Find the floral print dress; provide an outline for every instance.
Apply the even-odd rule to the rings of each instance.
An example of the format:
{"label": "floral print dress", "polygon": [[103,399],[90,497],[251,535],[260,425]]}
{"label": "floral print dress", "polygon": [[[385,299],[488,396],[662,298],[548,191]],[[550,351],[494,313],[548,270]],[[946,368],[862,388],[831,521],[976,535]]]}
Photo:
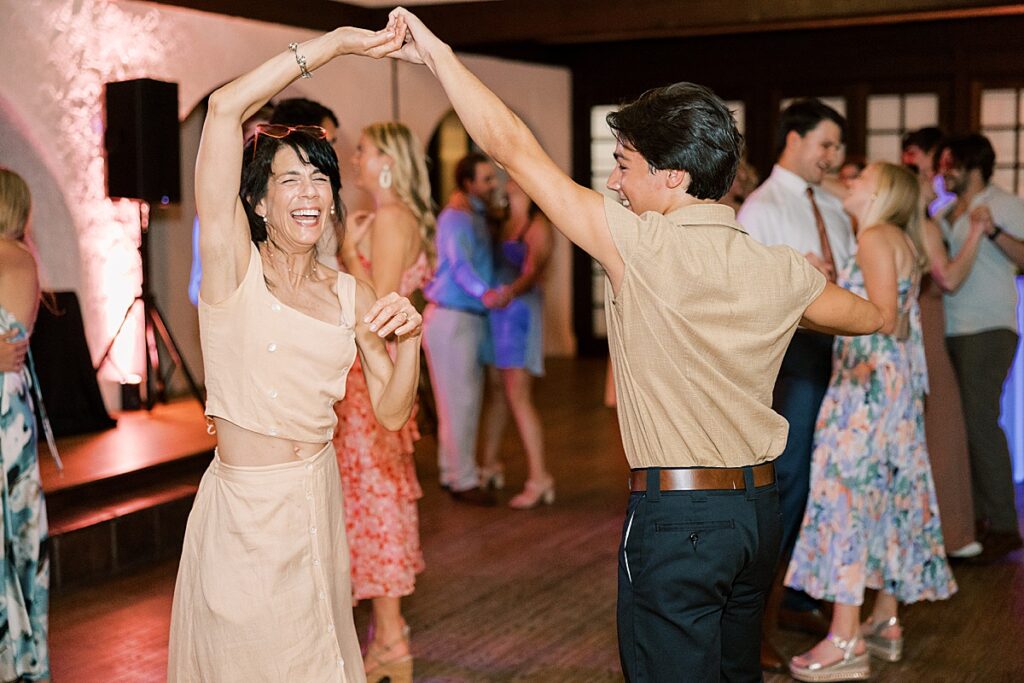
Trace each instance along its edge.
{"label": "floral print dress", "polygon": [[[899,311],[909,312],[909,337],[901,342],[893,335],[880,334],[835,338],[832,377],[817,420],[807,508],[784,583],[820,599],[851,605],[862,605],[866,587],[886,591],[903,603],[948,598],[957,588],[946,561],[938,508],[924,435],[924,397],[928,387],[918,304],[911,279],[902,277],[898,284]],[[839,276],[839,285],[865,298],[867,294],[860,266],[852,257]]]}
{"label": "floral print dress", "polygon": [[[38,461],[36,420],[31,392],[32,382],[29,368],[27,364],[20,371],[0,373],[0,453],[2,457],[3,477],[0,489],[3,546],[0,550],[0,570],[3,574],[0,589],[0,681],[47,679],[50,675],[47,639],[49,571],[47,520]],[[20,338],[27,336],[25,327],[0,306],[0,333],[15,329],[21,332]]]}
{"label": "floral print dress", "polygon": [[[403,428],[396,432],[387,431],[376,419],[358,356],[348,375],[345,398],[335,405],[339,420],[334,439],[342,482],[347,534],[350,551],[353,598],[359,600],[381,597],[402,597],[413,593],[416,574],[424,570],[419,534],[417,501],[422,495],[413,460],[414,444],[420,437],[414,414]],[[416,262],[403,273],[398,293],[407,297],[431,279],[432,272],[426,252],[421,252]],[[363,265],[370,271],[370,263],[363,258]]]}

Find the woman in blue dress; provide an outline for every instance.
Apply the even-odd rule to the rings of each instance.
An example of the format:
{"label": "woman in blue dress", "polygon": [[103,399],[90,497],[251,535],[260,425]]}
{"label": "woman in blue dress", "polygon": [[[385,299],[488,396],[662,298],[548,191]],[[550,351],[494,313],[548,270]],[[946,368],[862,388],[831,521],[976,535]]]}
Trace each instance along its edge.
{"label": "woman in blue dress", "polygon": [[549,504],[554,501],[554,480],[545,467],[542,425],[532,399],[532,379],[543,375],[543,299],[540,285],[551,253],[552,243],[551,225],[518,185],[510,180],[506,189],[509,205],[509,216],[503,227],[495,259],[497,287],[494,295],[485,295],[484,304],[490,309],[489,316],[495,354],[495,367],[491,379],[491,396],[486,419],[481,474],[482,484],[500,488],[504,482],[504,467],[498,460],[498,452],[510,409],[520,433],[528,460],[528,477],[523,490],[509,501],[510,508],[529,509],[543,502]]}
{"label": "woman in blue dress", "polygon": [[0,168],[0,347],[0,383],[0,451],[4,475],[0,482],[0,502],[3,545],[0,549],[2,580],[0,587],[0,681],[37,681],[50,679],[47,642],[49,572],[47,523],[37,456],[37,438],[31,375],[26,363],[27,341],[35,321],[40,299],[40,290],[37,265],[24,240],[31,206],[30,192],[22,178],[8,169]]}

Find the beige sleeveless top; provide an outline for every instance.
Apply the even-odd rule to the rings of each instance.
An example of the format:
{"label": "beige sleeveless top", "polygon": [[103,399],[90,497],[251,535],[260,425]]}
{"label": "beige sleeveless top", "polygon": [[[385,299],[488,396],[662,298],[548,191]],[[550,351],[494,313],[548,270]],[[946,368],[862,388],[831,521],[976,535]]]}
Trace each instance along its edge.
{"label": "beige sleeveless top", "polygon": [[341,325],[331,324],[309,316],[283,304],[272,295],[265,284],[261,258],[256,245],[252,244],[250,260],[243,282],[225,301],[211,305],[200,299],[199,316],[207,393],[206,415],[223,419],[256,433],[302,442],[321,443],[331,440],[337,420],[333,405],[344,397],[347,374],[355,358],[355,280],[350,274],[338,273],[337,289],[341,310]]}

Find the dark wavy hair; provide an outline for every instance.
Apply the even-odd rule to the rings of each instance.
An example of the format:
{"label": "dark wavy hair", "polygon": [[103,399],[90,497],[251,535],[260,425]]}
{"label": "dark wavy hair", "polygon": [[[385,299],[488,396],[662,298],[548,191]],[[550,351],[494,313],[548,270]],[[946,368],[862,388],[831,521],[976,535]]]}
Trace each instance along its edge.
{"label": "dark wavy hair", "polygon": [[476,180],[477,165],[490,163],[490,159],[486,156],[478,152],[469,152],[457,162],[454,172],[454,178],[457,190],[465,192],[465,184]]}
{"label": "dark wavy hair", "polygon": [[606,120],[619,141],[635,150],[645,158],[652,173],[661,170],[679,170],[688,172],[691,180],[687,193],[698,199],[718,199],[726,194],[734,179],[744,148],[743,139],[728,108],[710,89],[693,83],[682,82],[646,91],[638,99],[607,115]]}
{"label": "dark wavy hair", "polygon": [[336,127],[340,125],[337,117],[331,109],[318,102],[304,98],[292,98],[279,101],[273,108],[269,123],[289,125],[313,125],[320,126],[326,118]]}
{"label": "dark wavy hair", "polygon": [[255,213],[254,207],[265,197],[272,170],[272,163],[278,150],[285,146],[292,148],[303,163],[312,165],[328,177],[331,185],[334,204],[336,208],[335,219],[345,224],[345,208],[340,199],[341,181],[337,156],[330,142],[305,132],[293,131],[281,139],[258,134],[244,148],[240,195],[248,218],[252,241],[258,244],[267,239],[266,227],[263,219]]}
{"label": "dark wavy hair", "polygon": [[936,165],[945,150],[949,149],[955,165],[967,171],[978,169],[985,184],[989,182],[993,174],[995,162],[995,153],[992,145],[988,138],[978,132],[950,138],[940,143],[935,154]]}
{"label": "dark wavy hair", "polygon": [[794,131],[802,138],[810,131],[814,129],[824,120],[830,120],[839,127],[841,140],[845,140],[846,130],[846,119],[833,108],[816,98],[802,98],[793,102],[782,111],[776,135],[776,154],[781,155],[786,146],[786,139],[789,132]]}

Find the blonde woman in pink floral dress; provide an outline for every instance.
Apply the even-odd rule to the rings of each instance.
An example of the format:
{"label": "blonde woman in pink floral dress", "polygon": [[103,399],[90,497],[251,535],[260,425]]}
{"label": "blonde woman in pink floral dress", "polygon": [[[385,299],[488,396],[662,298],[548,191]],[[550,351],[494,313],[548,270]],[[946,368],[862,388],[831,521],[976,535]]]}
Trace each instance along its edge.
{"label": "blonde woman in pink floral dress", "polygon": [[[835,604],[829,637],[790,661],[791,676],[802,681],[860,680],[870,676],[869,654],[893,662],[902,657],[903,635],[897,616],[897,604],[948,598],[957,589],[946,561],[935,493],[925,442],[923,412],[927,381],[917,296],[926,261],[921,236],[918,181],[909,171],[888,163],[871,164],[853,184],[844,204],[860,225],[857,255],[840,271],[839,284],[873,302],[883,314],[885,324],[876,335],[835,338],[833,375],[817,421],[810,493],[803,523],[786,577],[786,585]],[[860,612],[866,587],[879,591],[870,617],[861,625]]]}
{"label": "blonde woman in pink floral dress", "polygon": [[[414,416],[397,433],[385,429],[375,419],[366,382],[358,358],[349,373],[347,398],[335,405],[340,420],[334,441],[341,473],[348,541],[350,547],[353,596],[355,600],[372,599],[374,632],[363,659],[369,683],[390,678],[391,683],[412,682],[412,666],[409,630],[401,613],[400,600],[414,591],[415,575],[425,569],[419,539],[417,500],[422,495],[413,460],[413,444],[419,437]],[[357,186],[371,195],[375,206],[372,212],[356,212],[350,217],[339,253],[344,268],[358,279],[368,282],[379,292],[395,291],[410,295],[428,281],[432,274],[430,254],[434,221],[430,205],[430,187],[422,148],[413,134],[401,122],[376,123],[363,130],[353,160]]]}

